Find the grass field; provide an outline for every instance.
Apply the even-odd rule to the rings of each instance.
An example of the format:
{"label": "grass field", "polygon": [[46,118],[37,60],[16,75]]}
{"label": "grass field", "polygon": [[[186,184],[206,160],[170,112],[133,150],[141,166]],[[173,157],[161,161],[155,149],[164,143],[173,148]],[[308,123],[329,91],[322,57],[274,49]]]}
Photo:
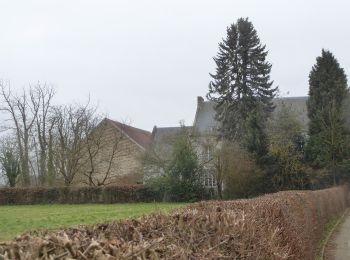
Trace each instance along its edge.
{"label": "grass field", "polygon": [[73,226],[79,224],[92,224],[117,219],[137,217],[153,212],[160,211],[168,212],[172,209],[183,206],[186,204],[166,203],[134,203],[132,204],[89,204],[67,205],[58,204],[48,205],[32,205],[0,206],[0,241],[12,239],[16,236],[25,232],[40,229],[54,229]]}

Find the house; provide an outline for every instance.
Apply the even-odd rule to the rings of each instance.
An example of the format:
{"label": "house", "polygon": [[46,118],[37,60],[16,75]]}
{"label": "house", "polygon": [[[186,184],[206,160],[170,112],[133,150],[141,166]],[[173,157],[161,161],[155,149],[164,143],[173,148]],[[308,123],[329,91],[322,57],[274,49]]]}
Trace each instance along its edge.
{"label": "house", "polygon": [[160,127],[154,126],[151,139],[151,144],[147,152],[147,156],[144,161],[145,172],[144,179],[145,183],[150,178],[164,174],[167,165],[171,157],[173,151],[173,147],[174,143],[179,135],[186,131],[191,134],[192,127]]}
{"label": "house", "polygon": [[[210,163],[204,164],[203,184],[207,187],[216,188],[216,170],[212,159],[214,151],[219,148],[222,144],[217,137],[217,133],[218,123],[215,119],[215,103],[212,101],[205,101],[200,95],[197,99],[197,107],[193,127],[194,137],[198,152],[201,161],[207,161]],[[275,108],[272,117],[278,113],[282,108],[284,106],[288,108],[291,112],[295,114],[301,126],[302,130],[307,131],[308,122],[306,100],[307,102],[307,97],[293,97],[289,98],[277,98],[274,100]]]}
{"label": "house", "polygon": [[150,132],[124,124],[120,122],[105,118],[98,125],[87,138],[86,145],[84,148],[84,164],[80,172],[75,181],[77,183],[93,186],[97,186],[113,184],[137,184],[143,182],[143,166],[141,158],[144,152],[150,144],[152,136]]}
{"label": "house", "polygon": [[[197,97],[197,108],[193,125],[193,131],[197,133],[202,140],[216,138],[217,134],[216,130],[218,126],[218,123],[215,119],[215,103],[211,101],[206,101],[201,97]],[[283,98],[277,98],[273,100],[275,107],[274,111],[271,116],[273,117],[281,111],[282,107],[287,108],[290,112],[294,114],[300,125],[303,132],[307,133],[308,125],[309,121],[307,109],[307,101],[308,97],[287,97]],[[350,102],[345,102],[344,107],[344,118],[349,126],[350,130]],[[204,148],[207,150],[209,148]]]}
{"label": "house", "polygon": [[[93,132],[86,151],[87,156],[84,161],[84,166],[82,172],[77,180],[88,185],[127,184],[143,183],[150,178],[164,173],[165,168],[173,150],[173,144],[177,136],[184,131],[188,131],[191,136],[199,158],[204,170],[202,180],[205,187],[212,188],[216,188],[215,168],[212,162],[214,151],[222,144],[218,141],[217,134],[218,123],[215,119],[215,103],[211,101],[206,101],[201,97],[197,97],[197,106],[193,126],[187,127],[154,127],[152,133],[132,126],[105,118],[96,128]],[[295,114],[304,132],[307,132],[308,124],[309,120],[307,114],[307,97],[290,97],[286,98],[277,98],[274,100],[275,108],[272,117],[280,111],[283,106],[288,108],[291,112]],[[350,103],[348,99],[344,106],[344,118],[350,130]]]}
{"label": "house", "polygon": [[[217,140],[217,134],[216,130],[218,126],[218,123],[215,119],[215,103],[211,101],[206,101],[201,97],[197,97],[197,107],[193,127],[193,132],[195,133],[198,152],[203,161],[210,159],[214,150],[221,145]],[[272,114],[272,118],[281,111],[282,107],[286,107],[291,113],[293,113],[300,124],[302,131],[307,134],[309,120],[308,116],[307,103],[308,97],[304,96],[300,97],[291,97],[277,98],[273,100],[275,107],[274,111]],[[205,173],[204,180],[206,186],[215,185],[214,175],[215,171],[213,165],[209,164]],[[350,96],[345,99],[343,111],[343,118],[349,131],[350,129]]]}
{"label": "house", "polygon": [[[151,178],[164,174],[166,166],[170,159],[173,151],[173,145],[179,135],[185,132],[190,135],[195,149],[200,160],[200,163],[203,167],[203,172],[202,181],[204,186],[208,188],[216,187],[216,183],[213,171],[212,166],[209,162],[211,159],[211,154],[208,150],[213,146],[207,142],[210,140],[216,140],[215,136],[216,123],[212,111],[214,111],[213,103],[204,101],[203,97],[198,97],[198,103],[194,126],[170,127],[154,127],[152,133],[152,140],[150,148],[148,151],[148,157],[145,161],[145,173],[144,180],[146,181]],[[211,139],[207,137],[211,135]]]}

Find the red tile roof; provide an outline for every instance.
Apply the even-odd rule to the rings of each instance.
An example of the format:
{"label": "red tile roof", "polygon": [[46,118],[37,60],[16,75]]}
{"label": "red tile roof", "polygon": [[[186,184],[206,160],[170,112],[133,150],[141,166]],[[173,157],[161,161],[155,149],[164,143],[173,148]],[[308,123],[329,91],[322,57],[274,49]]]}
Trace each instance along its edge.
{"label": "red tile roof", "polygon": [[117,121],[111,120],[106,118],[107,121],[117,128],[122,131],[131,139],[140,146],[145,149],[147,149],[151,142],[152,136],[150,132],[121,123]]}

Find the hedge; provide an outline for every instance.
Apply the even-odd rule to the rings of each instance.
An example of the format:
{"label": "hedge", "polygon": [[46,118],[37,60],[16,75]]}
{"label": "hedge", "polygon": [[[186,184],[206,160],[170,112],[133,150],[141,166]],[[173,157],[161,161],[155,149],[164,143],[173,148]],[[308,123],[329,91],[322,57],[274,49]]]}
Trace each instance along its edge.
{"label": "hedge", "polygon": [[0,189],[0,205],[21,204],[42,204],[59,203],[63,204],[94,203],[113,203],[136,202],[145,202],[158,201],[159,197],[154,191],[149,188],[142,185],[126,185],[122,186],[91,187],[67,187],[41,188],[4,188]]}
{"label": "hedge", "polygon": [[57,231],[42,231],[20,236],[15,240],[0,244],[0,258],[33,259],[57,259],[61,258],[78,259],[192,259],[276,259],[314,260],[317,253],[320,240],[326,224],[332,217],[341,215],[347,206],[348,188],[343,186],[317,191],[288,191],[267,195],[252,199],[231,201],[213,201],[197,203],[168,214],[157,213],[136,219],[130,219],[94,225],[73,227]]}

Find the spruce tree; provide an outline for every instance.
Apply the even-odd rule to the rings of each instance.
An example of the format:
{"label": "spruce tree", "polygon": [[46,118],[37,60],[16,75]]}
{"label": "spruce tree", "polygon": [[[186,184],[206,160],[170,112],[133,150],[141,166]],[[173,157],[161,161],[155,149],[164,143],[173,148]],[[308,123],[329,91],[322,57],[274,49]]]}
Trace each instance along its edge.
{"label": "spruce tree", "polygon": [[309,121],[309,139],[306,146],[306,160],[314,167],[319,168],[326,167],[330,169],[333,174],[333,181],[336,182],[336,167],[345,159],[347,151],[347,136],[342,114],[343,108],[343,103],[348,93],[347,79],[344,70],[340,66],[337,60],[330,51],[322,50],[322,55],[316,59],[316,63],[313,67],[309,75],[309,99],[307,103]]}
{"label": "spruce tree", "polygon": [[219,45],[219,50],[217,55],[214,59],[216,66],[216,72],[209,75],[213,78],[209,85],[209,89],[208,98],[216,103],[216,120],[220,122],[219,133],[222,138],[229,140],[243,140],[248,150],[260,156],[262,151],[266,151],[266,143],[265,125],[266,119],[273,110],[272,100],[278,88],[272,88],[273,83],[270,79],[271,64],[266,59],[268,52],[265,45],[262,45],[253,24],[247,19],[241,18],[227,28],[227,36]]}

